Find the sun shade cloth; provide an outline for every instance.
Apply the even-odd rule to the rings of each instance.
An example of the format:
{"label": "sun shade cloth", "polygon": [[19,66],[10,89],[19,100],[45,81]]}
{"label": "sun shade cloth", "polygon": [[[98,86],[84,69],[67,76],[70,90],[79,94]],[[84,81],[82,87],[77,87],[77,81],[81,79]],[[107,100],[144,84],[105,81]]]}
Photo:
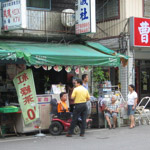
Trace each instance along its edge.
{"label": "sun shade cloth", "polygon": [[123,63],[127,62],[129,57],[125,55],[118,53],[117,53],[114,51],[106,47],[105,47],[99,43],[95,42],[92,42],[86,41],[85,44],[86,45],[99,51],[105,54],[112,55],[114,55],[120,57],[121,60],[125,62]]}
{"label": "sun shade cloth", "polygon": [[41,43],[32,43],[12,42],[0,42],[0,60],[13,60],[17,61],[18,58],[23,58],[25,61],[27,65],[53,65],[51,66],[58,65],[65,65],[63,66],[69,65],[73,65],[88,66],[86,65],[93,66],[119,66],[120,64],[120,56],[116,55],[113,55],[114,50],[111,54],[107,54],[93,48],[92,47],[80,44],[61,44]]}

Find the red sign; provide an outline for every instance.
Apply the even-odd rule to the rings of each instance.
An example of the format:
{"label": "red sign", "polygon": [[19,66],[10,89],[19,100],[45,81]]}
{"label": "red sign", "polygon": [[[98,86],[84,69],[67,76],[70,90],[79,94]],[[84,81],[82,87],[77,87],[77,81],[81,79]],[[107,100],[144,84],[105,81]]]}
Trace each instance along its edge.
{"label": "red sign", "polygon": [[[133,46],[145,47],[149,47],[150,45],[150,19],[146,18],[133,18],[133,22],[131,21],[132,22],[131,26],[133,27],[130,28],[131,38],[132,36],[133,38],[131,41],[133,41]],[[132,31],[133,33],[133,37],[132,35]]]}

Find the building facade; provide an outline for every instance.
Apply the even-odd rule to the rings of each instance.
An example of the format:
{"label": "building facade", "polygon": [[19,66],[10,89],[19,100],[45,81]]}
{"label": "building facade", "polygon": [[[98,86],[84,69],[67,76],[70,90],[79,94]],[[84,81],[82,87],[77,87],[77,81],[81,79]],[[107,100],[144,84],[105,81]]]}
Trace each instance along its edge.
{"label": "building facade", "polygon": [[[69,27],[62,25],[62,11],[66,9],[71,9],[75,10],[75,0],[44,0],[44,4],[42,0],[27,0],[27,27],[24,29],[15,30],[11,31],[4,31],[3,24],[3,20],[1,17],[1,30],[0,39],[7,39],[29,41],[40,41],[56,43],[67,43],[78,42],[82,40],[92,40],[98,42],[107,47],[121,53],[125,54],[129,56],[128,66],[124,67],[120,66],[118,73],[111,68],[112,75],[114,79],[118,76],[117,79],[121,84],[121,90],[123,95],[126,100],[127,96],[129,83],[136,84],[136,89],[140,97],[142,97],[150,93],[149,91],[148,78],[147,81],[147,89],[145,84],[144,87],[142,81],[143,76],[141,73],[143,70],[146,77],[150,76],[150,72],[145,73],[143,65],[147,71],[149,60],[148,56],[149,52],[148,48],[141,51],[141,48],[136,48],[131,46],[130,41],[129,18],[133,16],[136,17],[150,17],[150,10],[149,8],[150,4],[150,0],[96,0],[96,13],[97,29],[95,34],[78,35],[77,37],[75,34],[75,26]],[[0,2],[5,2],[9,0],[0,0]],[[142,87],[147,90],[143,90]]]}
{"label": "building facade", "polygon": [[132,32],[130,29],[130,18],[133,17],[138,17],[142,18],[144,17],[149,18],[150,16],[150,0],[113,0],[109,1],[105,0],[96,0],[97,11],[96,16],[97,14],[97,30],[96,34],[91,35],[92,38],[103,45],[107,47],[120,52],[121,53],[128,55],[129,57],[128,65],[126,67],[122,67],[122,65],[119,69],[119,81],[121,84],[121,91],[125,99],[127,99],[128,87],[129,84],[135,84],[136,86],[136,92],[137,90],[139,97],[139,101],[142,97],[146,96],[149,96],[150,90],[149,92],[150,86],[150,74],[149,70],[150,66],[150,60],[149,56],[150,52],[150,48],[148,47],[136,47],[131,45],[130,35],[131,36],[132,36]]}

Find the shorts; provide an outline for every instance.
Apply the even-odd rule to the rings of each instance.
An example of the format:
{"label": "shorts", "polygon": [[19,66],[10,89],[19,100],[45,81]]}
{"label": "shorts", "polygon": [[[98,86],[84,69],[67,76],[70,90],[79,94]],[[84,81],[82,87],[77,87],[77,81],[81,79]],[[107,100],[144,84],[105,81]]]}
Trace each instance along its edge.
{"label": "shorts", "polygon": [[133,105],[128,105],[128,115],[134,115],[135,111],[135,108],[134,110],[132,109]]}
{"label": "shorts", "polygon": [[117,118],[118,113],[112,112],[114,113],[105,112],[105,116],[112,117],[116,116]]}

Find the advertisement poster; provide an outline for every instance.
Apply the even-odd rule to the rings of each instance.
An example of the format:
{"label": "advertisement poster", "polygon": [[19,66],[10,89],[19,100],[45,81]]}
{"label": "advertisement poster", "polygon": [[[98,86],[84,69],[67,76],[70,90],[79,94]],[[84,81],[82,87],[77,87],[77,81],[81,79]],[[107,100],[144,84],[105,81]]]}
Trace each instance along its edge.
{"label": "advertisement poster", "polygon": [[27,27],[26,18],[26,0],[13,0],[6,2],[2,4],[3,12],[3,26],[5,31],[18,29],[22,28],[26,28]]}
{"label": "advertisement poster", "polygon": [[16,76],[13,81],[17,92],[18,98],[19,103],[22,111],[22,113],[24,120],[25,124],[27,124],[31,123],[37,119],[38,117],[39,119],[39,111],[37,98],[35,88],[33,76],[32,70],[31,69],[27,69],[29,70],[26,70]]}

